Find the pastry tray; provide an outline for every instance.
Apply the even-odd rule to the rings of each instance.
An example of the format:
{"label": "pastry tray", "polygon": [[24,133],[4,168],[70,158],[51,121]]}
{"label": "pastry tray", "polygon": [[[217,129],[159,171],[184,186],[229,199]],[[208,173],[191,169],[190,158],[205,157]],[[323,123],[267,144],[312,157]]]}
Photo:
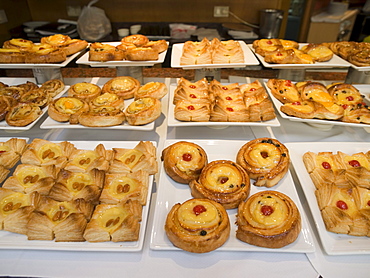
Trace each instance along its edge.
{"label": "pastry tray", "polygon": [[[251,188],[250,195],[265,190],[274,190],[282,192],[289,196],[296,204],[301,214],[302,222],[302,229],[296,241],[287,246],[277,249],[272,249],[260,247],[248,244],[237,239],[235,235],[236,231],[236,225],[235,225],[237,209],[227,210],[229,216],[231,227],[230,236],[226,243],[215,251],[246,251],[269,252],[309,253],[315,251],[312,235],[307,219],[300,202],[289,170],[285,177],[275,186],[271,188],[259,187],[254,186],[251,179]],[[154,250],[181,250],[173,245],[168,239],[164,230],[165,220],[168,213],[174,204],[178,203],[182,203],[191,198],[190,190],[188,185],[175,182],[165,173],[163,165],[161,165],[160,178],[157,195],[156,206],[151,236],[150,248]],[[192,142],[201,146],[207,154],[209,162],[216,160],[223,159],[235,161],[238,150],[248,141],[220,140],[192,140]],[[165,147],[170,145],[181,140],[166,140]]]}
{"label": "pastry tray", "polygon": [[[148,191],[146,206],[143,206],[142,217],[140,224],[139,240],[132,242],[99,242],[95,243],[87,242],[61,242],[38,240],[28,240],[26,235],[18,234],[1,230],[0,233],[0,249],[13,249],[46,250],[69,251],[90,251],[99,252],[103,251],[116,252],[137,252],[142,250],[148,218],[150,202],[152,191],[154,176],[150,174],[149,178]],[[119,148],[134,148],[140,141],[104,141],[100,142],[92,141],[68,141],[74,144],[78,148],[83,149],[92,150],[100,143],[104,145],[106,149]],[[157,142],[152,142],[155,147]]]}
{"label": "pastry tray", "polygon": [[297,175],[311,211],[324,251],[329,255],[359,255],[370,254],[370,237],[365,237],[351,236],[343,234],[338,234],[327,231],[318,206],[315,194],[315,187],[306,169],[302,158],[304,153],[308,151],[314,152],[314,153],[331,151],[336,154],[339,151],[349,154],[368,151],[370,148],[370,143],[352,142],[301,142],[299,143],[286,143],[290,153],[292,164]]}
{"label": "pastry tray", "polygon": [[244,41],[237,41],[239,42],[244,54],[244,63],[239,63],[217,64],[210,64],[188,65],[180,65],[180,60],[182,55],[184,43],[175,44],[172,46],[171,61],[171,67],[176,68],[191,69],[214,68],[242,68],[246,66],[258,65],[260,64],[258,60],[250,49],[246,44]]}
{"label": "pastry tray", "polygon": [[[164,62],[167,51],[167,50],[159,54],[159,56],[158,60],[142,61],[129,61],[125,60],[121,61],[108,61],[104,62],[94,61],[89,61],[89,50],[76,61],[76,64],[81,64],[88,65],[92,67],[118,67],[139,66],[152,66],[156,64],[159,64]],[[107,44],[115,46],[116,46],[122,43],[120,42],[107,42],[103,44]],[[168,41],[167,44],[169,44]]]}
{"label": "pastry tray", "polygon": [[[256,55],[263,66],[268,68],[283,69],[301,69],[320,68],[347,67],[347,68],[351,66],[351,64],[338,56],[334,54],[331,60],[324,62],[317,62],[313,64],[273,64],[265,62],[264,57],[259,54],[255,53],[255,51],[252,45],[253,44],[248,45],[252,52]],[[301,47],[307,44],[299,44],[300,49]]]}
{"label": "pastry tray", "polygon": [[[329,130],[333,125],[342,126],[355,127],[370,128],[370,124],[352,123],[344,122],[340,121],[320,119],[304,119],[292,116],[290,116],[282,112],[280,109],[283,104],[277,99],[273,96],[271,92],[266,83],[265,84],[266,90],[267,90],[279,114],[282,118],[287,119],[291,121],[301,122],[306,123],[310,125],[319,129],[325,130]],[[370,92],[370,86],[368,85],[354,85],[358,90],[359,88],[360,93],[368,96]],[[369,100],[369,97],[367,97],[367,100]]]}
{"label": "pastry tray", "polygon": [[265,127],[269,126],[274,127],[279,127],[280,123],[276,116],[274,119],[262,122],[214,122],[210,121],[206,122],[190,122],[180,121],[175,118],[174,113],[175,105],[173,104],[174,92],[177,86],[176,84],[170,84],[169,96],[168,115],[167,125],[173,127],[178,127],[201,126],[206,126],[210,127],[219,128],[229,126],[261,126]]}

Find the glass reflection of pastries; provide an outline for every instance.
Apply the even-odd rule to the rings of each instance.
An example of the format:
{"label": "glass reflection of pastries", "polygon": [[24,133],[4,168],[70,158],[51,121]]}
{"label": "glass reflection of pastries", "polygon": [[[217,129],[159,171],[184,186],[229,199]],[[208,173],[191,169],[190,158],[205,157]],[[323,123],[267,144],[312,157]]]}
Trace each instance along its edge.
{"label": "glass reflection of pastries", "polygon": [[25,151],[27,147],[27,143],[25,139],[11,138],[10,139],[4,142],[0,142],[0,165],[4,166],[7,169],[14,167],[21,157],[21,156]]}
{"label": "glass reflection of pastries", "polygon": [[27,224],[29,220],[30,216],[32,212],[37,206],[40,198],[38,193],[36,192],[29,194],[18,192],[13,191],[9,189],[4,188],[0,188],[0,230],[3,230],[16,233],[22,234],[26,234],[27,230]]}
{"label": "glass reflection of pastries", "polygon": [[147,171],[151,175],[157,173],[158,169],[158,166],[156,158],[156,149],[152,142],[148,141],[140,141],[135,147],[130,149],[126,148],[113,148],[113,158],[109,169],[109,173],[126,173],[135,172],[139,170]]}
{"label": "glass reflection of pastries", "polygon": [[145,97],[133,101],[125,110],[126,121],[131,125],[144,125],[150,123],[154,121],[160,117],[162,111],[161,104],[160,100],[152,97]]}
{"label": "glass reflection of pastries", "polygon": [[246,201],[241,203],[238,209],[236,223],[237,227],[236,236],[241,241],[257,246],[269,248],[281,248],[294,242],[300,234],[301,228],[301,220],[300,213],[295,203],[286,195],[277,191],[262,191],[250,196]]}
{"label": "glass reflection of pastries", "polygon": [[165,171],[171,178],[177,182],[187,184],[194,179],[198,179],[202,169],[206,166],[208,162],[208,158],[206,153],[204,149],[200,146],[194,143],[190,142],[183,141],[179,141],[163,149],[161,157]]}
{"label": "glass reflection of pastries", "polygon": [[142,207],[138,202],[129,200],[128,202],[115,204],[100,204],[96,206],[93,215],[84,232],[84,239],[90,242],[104,242],[109,241],[116,242],[137,241],[139,238],[140,226]]}
{"label": "glass reflection of pastries", "polygon": [[27,236],[29,240],[51,240],[55,239],[56,242],[62,241],[65,242],[77,242],[84,241],[83,234],[85,228],[87,224],[88,219],[90,219],[93,209],[93,205],[81,199],[68,202],[59,202],[47,197],[43,197],[36,210],[32,212],[30,219],[27,225]]}
{"label": "glass reflection of pastries", "polygon": [[111,106],[99,106],[101,107],[92,108],[88,111],[84,112],[79,115],[78,120],[79,124],[90,127],[104,127],[121,125],[125,119],[125,114],[119,109],[115,107]]}
{"label": "glass reflection of pastries", "polygon": [[149,174],[145,171],[140,170],[131,173],[111,174],[107,174],[105,178],[104,187],[101,193],[100,200],[101,203],[110,204],[116,204],[120,202],[125,202],[130,199],[138,201],[142,206],[146,205],[148,192]]}
{"label": "glass reflection of pastries", "polygon": [[19,164],[16,168],[12,175],[3,183],[3,188],[11,189],[11,190],[28,194],[35,191],[42,195],[46,195],[49,193],[50,189],[54,183],[58,173],[58,169],[53,165],[41,166],[26,164]]}
{"label": "glass reflection of pastries", "polygon": [[288,149],[280,142],[278,140],[270,138],[258,138],[248,142],[242,146],[239,150],[235,161],[242,166],[248,173],[251,178],[255,180],[254,185],[259,186],[271,187],[276,185],[285,175],[289,168],[290,158]]}
{"label": "glass reflection of pastries", "polygon": [[82,113],[88,110],[89,108],[88,104],[84,101],[80,99],[73,97],[63,97],[55,99],[51,102],[48,108],[48,115],[54,120],[59,122],[63,122],[78,123],[78,116]]}
{"label": "glass reflection of pastries", "polygon": [[181,204],[179,203],[175,204],[170,210],[166,218],[165,226],[164,227],[168,238],[172,243],[175,246],[186,251],[196,253],[206,253],[215,250],[223,245],[229,237],[230,233],[230,223],[228,215],[224,207],[218,203],[207,199],[190,199]]}
{"label": "glass reflection of pastries", "polygon": [[136,93],[134,94],[134,98],[136,99],[146,97],[153,97],[159,99],[163,98],[168,92],[167,86],[164,83],[160,82],[148,82],[140,87]]}
{"label": "glass reflection of pastries", "polygon": [[68,96],[71,97],[75,97],[83,100],[88,101],[100,95],[101,91],[101,89],[98,85],[87,82],[81,82],[73,85],[69,88],[68,92]]}
{"label": "glass reflection of pastries", "polygon": [[84,172],[72,172],[62,169],[59,173],[56,182],[52,187],[50,191],[48,196],[55,200],[60,201],[70,201],[75,200],[81,198],[88,202],[93,204],[97,204],[99,200],[100,193],[104,183],[105,172],[100,170],[94,169],[90,171]]}
{"label": "glass reflection of pastries", "polygon": [[114,107],[120,110],[123,110],[124,106],[124,99],[117,96],[116,94],[112,93],[104,93],[92,99],[89,104],[90,104],[90,108],[96,108],[105,106],[109,106]]}
{"label": "glass reflection of pastries", "polygon": [[250,180],[248,174],[241,166],[234,162],[226,160],[216,160],[207,164],[202,170],[201,174],[197,180],[192,180],[188,183],[191,190],[191,195],[195,198],[206,198],[219,203],[226,209],[232,209],[238,207],[239,203],[245,200],[249,196],[250,188]]}
{"label": "glass reflection of pastries", "polygon": [[58,79],[52,79],[43,83],[40,88],[46,91],[52,97],[54,97],[63,91],[65,87],[65,85],[63,81]]}
{"label": "glass reflection of pastries", "polygon": [[140,85],[140,82],[136,79],[132,77],[128,76],[119,76],[121,77],[117,77],[113,78],[104,84],[102,89],[102,93],[106,93],[107,92],[116,94],[124,99],[126,99],[133,98],[135,93],[139,89]]}
{"label": "glass reflection of pastries", "polygon": [[6,115],[5,119],[8,125],[13,126],[19,126],[21,127],[26,126],[35,121],[42,113],[42,111],[39,106],[37,106],[33,104],[23,103],[18,103],[18,104],[12,107]]}

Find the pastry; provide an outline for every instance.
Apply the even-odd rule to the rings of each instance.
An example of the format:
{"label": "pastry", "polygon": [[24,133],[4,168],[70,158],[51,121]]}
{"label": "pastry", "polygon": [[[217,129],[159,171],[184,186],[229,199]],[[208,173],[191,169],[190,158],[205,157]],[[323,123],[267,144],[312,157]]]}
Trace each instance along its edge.
{"label": "pastry", "polygon": [[133,149],[113,148],[113,158],[109,169],[109,173],[126,173],[135,172],[139,170],[147,171],[150,175],[157,173],[158,169],[156,158],[156,149],[152,142],[148,141],[140,141]]}
{"label": "pastry", "polygon": [[350,62],[356,66],[361,67],[370,66],[370,48],[368,48],[359,51],[353,54],[349,55],[348,60]]}
{"label": "pastry", "polygon": [[294,83],[293,84],[290,80],[278,79],[269,79],[267,83],[267,85],[269,88],[273,96],[277,99],[282,103],[293,103],[299,101],[301,101],[301,98],[297,88]]}
{"label": "pastry", "polygon": [[68,94],[69,97],[73,97],[81,99],[87,102],[94,98],[95,98],[100,95],[101,91],[101,89],[98,85],[87,82],[80,82],[82,83],[77,83],[69,87]]}
{"label": "pastry", "polygon": [[79,39],[71,39],[69,36],[60,34],[57,34],[46,37],[42,37],[41,39],[41,43],[46,43],[52,45],[61,49],[65,52],[67,56],[69,56],[78,52],[86,48],[88,45],[87,41]]}
{"label": "pastry", "polygon": [[162,152],[161,160],[163,161],[163,166],[166,173],[170,177],[175,181],[181,183],[187,184],[194,179],[198,179],[202,170],[208,163],[208,158],[206,153],[203,148],[196,144],[189,142],[181,141],[173,144],[165,148]]}
{"label": "pastry", "polygon": [[159,53],[155,50],[149,47],[137,47],[133,49],[128,49],[125,53],[125,59],[131,61],[155,61],[159,59]]}
{"label": "pastry", "polygon": [[216,160],[209,163],[203,168],[199,177],[197,180],[191,180],[189,184],[193,198],[206,198],[219,203],[226,209],[232,209],[238,207],[239,203],[243,201],[248,197],[250,190],[250,181],[247,172],[239,165],[231,161],[225,160]]}
{"label": "pastry", "polygon": [[82,113],[88,110],[89,108],[88,104],[84,101],[80,99],[73,97],[63,97],[55,99],[51,102],[48,108],[48,115],[54,120],[60,122],[68,122],[68,121],[72,124],[78,123],[78,116]]}
{"label": "pastry", "polygon": [[261,40],[257,40],[253,41],[252,45],[255,50],[256,53],[264,57],[266,55],[269,53],[272,53],[278,50],[279,49],[284,49],[284,47],[280,39],[259,39]]}
{"label": "pastry", "polygon": [[160,117],[162,111],[161,107],[161,103],[158,99],[151,97],[145,97],[133,101],[125,110],[126,121],[131,125],[144,125],[150,123],[154,121]]}
{"label": "pastry", "polygon": [[259,186],[271,187],[275,185],[284,177],[288,170],[289,166],[290,158],[288,149],[280,142],[278,140],[270,138],[258,138],[253,140],[252,140],[242,146],[238,152],[236,159],[236,162],[244,168],[251,178],[255,180],[254,185]]}
{"label": "pastry", "polygon": [[290,116],[292,116],[304,119],[311,119],[315,117],[315,110],[316,112],[315,104],[311,101],[295,101],[297,102],[290,103],[286,103],[280,107],[280,110],[284,113]]}
{"label": "pastry", "polygon": [[4,120],[6,116],[6,114],[10,111],[11,107],[15,105],[17,102],[16,100],[11,97],[2,95],[0,95],[0,121]]}
{"label": "pastry", "polygon": [[5,96],[13,98],[16,102],[20,102],[19,101],[21,97],[25,92],[25,89],[21,87],[13,86],[9,86],[0,89],[0,94],[1,96]]}
{"label": "pastry", "polygon": [[199,80],[195,82],[192,82],[182,77],[181,77],[178,82],[178,86],[176,88],[174,92],[174,96],[173,103],[174,104],[181,100],[185,100],[194,103],[210,104],[210,98],[208,89],[209,85],[207,80],[204,78]]}
{"label": "pastry", "polygon": [[286,195],[277,191],[263,191],[254,194],[239,205],[236,222],[237,227],[236,236],[238,239],[249,244],[267,248],[281,248],[294,242],[300,234],[301,228],[301,220],[300,213],[295,203]]}
{"label": "pastry", "polygon": [[123,60],[125,56],[123,50],[111,45],[96,42],[90,45],[89,56],[89,61],[97,61],[101,62],[108,61],[118,61]]}
{"label": "pastry", "polygon": [[334,103],[334,99],[333,98],[329,93],[327,89],[322,83],[318,82],[308,82],[302,87],[301,92],[301,96],[303,100],[309,100],[320,103],[326,103],[324,102]]}
{"label": "pastry", "polygon": [[205,38],[200,42],[186,41],[183,46],[182,54],[180,58],[180,65],[187,65],[208,64],[212,64],[212,59],[210,49],[210,44],[209,39]]}
{"label": "pastry", "polygon": [[66,55],[64,51],[60,49],[56,48],[50,47],[47,45],[39,45],[31,52],[26,52],[25,57],[25,63],[41,64],[42,63],[60,63],[65,61],[66,59]]}
{"label": "pastry", "polygon": [[314,118],[332,120],[337,120],[342,118],[344,114],[344,108],[341,106],[332,102],[324,102],[320,103],[315,101],[314,105],[315,107]]}
{"label": "pastry", "polygon": [[21,51],[30,51],[34,47],[34,43],[32,41],[20,38],[13,38],[15,39],[8,40],[3,43],[3,48],[10,49],[18,49]]}
{"label": "pastry", "polygon": [[181,100],[176,103],[174,110],[174,116],[176,120],[190,122],[188,121],[199,122],[206,122],[210,120],[211,112],[211,107],[209,103],[195,103],[185,100]]}
{"label": "pastry", "polygon": [[230,101],[222,99],[217,99],[211,111],[210,117],[210,121],[221,122],[245,122],[249,120],[248,111],[245,104],[243,100],[236,101],[236,99],[230,100]]}
{"label": "pastry", "polygon": [[223,245],[229,237],[230,233],[230,223],[228,215],[225,209],[219,203],[206,199],[191,199],[181,204],[179,202],[173,206],[169,212],[166,219],[165,226],[166,235],[173,245],[188,252],[199,253],[205,253],[215,250]]}
{"label": "pastry", "polygon": [[2,183],[8,176],[10,172],[10,170],[8,170],[8,169],[1,165],[0,166],[0,183]]}
{"label": "pastry", "polygon": [[[370,219],[370,208],[369,204],[370,198],[370,190],[367,188],[359,187],[357,186],[353,188],[353,195],[356,206],[360,213],[364,215],[369,219]],[[370,235],[368,232],[367,236],[369,236]]]}
{"label": "pastry", "polygon": [[140,82],[136,79],[132,77],[128,76],[119,76],[121,77],[116,77],[110,80],[104,84],[102,89],[102,93],[113,93],[122,98],[125,99],[133,98],[135,93],[136,92],[137,92],[140,87]]}
{"label": "pastry", "polygon": [[352,186],[356,186],[364,188],[370,189],[370,169],[362,166],[360,167],[353,167],[344,171],[344,175],[346,180],[350,182]]}
{"label": "pastry", "polygon": [[341,119],[343,122],[358,123],[370,124],[370,107],[361,103],[354,106],[350,105],[342,105],[343,109],[344,108],[343,112],[343,116]]}
{"label": "pastry", "polygon": [[36,89],[30,90],[23,93],[19,100],[19,102],[23,103],[32,104],[37,106],[41,108],[41,109],[47,106],[51,100],[52,98],[47,92],[42,89],[38,88]]}
{"label": "pastry", "polygon": [[140,87],[137,92],[134,93],[134,96],[135,100],[140,98],[147,97],[153,97],[159,99],[163,98],[168,92],[167,86],[164,83],[160,82],[148,82]]}
{"label": "pastry", "polygon": [[329,94],[333,97],[335,103],[345,107],[347,106],[351,106],[359,104],[363,102],[363,97],[360,93],[358,89],[353,86],[354,85],[343,83],[337,83],[339,84],[334,84],[329,87],[328,90]]}
{"label": "pastry", "polygon": [[33,104],[23,103],[18,103],[18,104],[12,107],[6,115],[5,119],[8,125],[21,127],[26,126],[35,121],[42,113],[42,111],[39,106]]}
{"label": "pastry", "polygon": [[79,115],[78,120],[79,124],[90,127],[104,127],[121,125],[125,119],[125,114],[119,109],[115,107],[111,106],[99,106],[101,107],[92,108],[88,111],[84,112]]}
{"label": "pastry", "polygon": [[110,204],[116,204],[121,202],[125,202],[129,199],[138,201],[142,206],[146,205],[148,192],[149,174],[145,171],[140,170],[131,173],[111,174],[107,174],[105,178],[104,187],[101,193],[100,199],[99,199],[101,203]]}
{"label": "pastry", "polygon": [[116,109],[123,110],[124,106],[124,99],[117,96],[116,94],[112,93],[104,93],[94,98],[90,101],[90,109],[92,109],[106,106],[115,107]]}
{"label": "pastry", "polygon": [[301,50],[306,53],[313,57],[314,61],[317,62],[323,62],[331,60],[334,54],[332,50],[331,50],[326,46],[322,44],[308,44],[304,46],[303,46]]}
{"label": "pastry", "polygon": [[0,48],[0,63],[25,63],[25,53],[18,49],[14,48],[12,49]]}
{"label": "pastry", "polygon": [[140,34],[136,34],[134,35],[130,35],[125,37],[121,39],[121,42],[126,43],[132,43],[137,47],[141,47],[149,43],[149,41],[148,37],[145,36]]}
{"label": "pastry", "polygon": [[168,43],[164,40],[159,40],[155,41],[150,41],[141,47],[149,47],[153,49],[159,53],[161,53],[167,50],[168,48]]}
{"label": "pastry", "polygon": [[58,79],[52,79],[43,83],[40,88],[45,91],[52,97],[54,97],[61,93],[64,90],[65,86],[64,82],[62,80]]}
{"label": "pastry", "polygon": [[14,138],[10,138],[10,139],[4,142],[0,142],[0,165],[6,168],[6,169],[10,169],[13,168],[20,159],[22,155],[25,151],[27,147],[27,141],[24,139]]}
{"label": "pastry", "polygon": [[211,43],[211,51],[212,63],[215,64],[219,64],[240,63],[244,63],[244,54],[239,42],[232,40],[225,41],[221,41],[216,38],[214,38]]}
{"label": "pastry", "polygon": [[93,215],[84,232],[84,239],[90,242],[100,242],[111,241],[115,242],[134,241],[139,240],[140,225],[141,217],[141,205],[136,201],[129,201],[125,203],[111,204],[100,204],[96,206]]}

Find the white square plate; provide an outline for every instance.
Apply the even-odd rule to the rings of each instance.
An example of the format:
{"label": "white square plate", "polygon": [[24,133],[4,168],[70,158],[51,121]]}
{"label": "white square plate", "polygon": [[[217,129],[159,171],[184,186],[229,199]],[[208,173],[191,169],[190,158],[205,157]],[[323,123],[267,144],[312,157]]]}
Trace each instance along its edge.
{"label": "white square plate", "polygon": [[[158,60],[146,61],[129,61],[125,60],[121,61],[108,61],[104,62],[94,61],[89,61],[89,50],[76,61],[77,64],[83,64],[88,65],[92,67],[110,67],[131,66],[152,66],[156,64],[159,64],[164,62],[167,51],[167,50],[159,54]],[[116,46],[122,43],[120,42],[107,42],[103,44],[107,44],[115,46]]]}
{"label": "white square plate", "polygon": [[171,67],[176,68],[192,69],[211,68],[241,68],[247,66],[255,65],[259,65],[260,64],[258,60],[254,55],[253,53],[245,43],[244,41],[237,41],[239,42],[244,54],[244,63],[217,64],[210,64],[188,65],[180,65],[180,60],[182,55],[184,43],[175,44],[172,46],[171,61]]}
{"label": "white square plate", "polygon": [[219,128],[229,126],[268,126],[277,127],[281,125],[276,116],[274,119],[262,122],[210,122],[212,121],[206,122],[190,122],[180,121],[176,119],[174,114],[175,106],[173,103],[174,93],[175,90],[177,86],[176,84],[171,84],[170,87],[169,95],[168,116],[168,126],[176,127],[197,126],[207,126],[216,128],[219,127]]}
{"label": "white square plate", "polygon": [[[236,225],[235,225],[237,209],[228,210],[231,226],[230,237],[224,245],[217,249],[217,251],[246,251],[269,252],[280,252],[303,253],[314,252],[315,248],[305,213],[300,202],[290,172],[274,187],[269,189],[279,191],[289,196],[296,204],[301,214],[302,222],[302,227],[301,232],[295,242],[282,248],[276,249],[272,249],[260,247],[248,244],[237,239],[235,235],[236,231]],[[164,230],[165,219],[172,206],[177,203],[182,203],[191,198],[190,190],[188,185],[175,182],[165,173],[163,165],[161,165],[160,179],[158,187],[157,197],[150,246],[154,250],[180,250],[169,241]],[[192,140],[192,142],[201,146],[206,151],[209,161],[223,159],[235,161],[238,150],[247,142],[245,141],[221,140]],[[262,191],[267,190],[267,188],[256,187],[252,185],[253,181],[251,179],[251,188],[250,195]],[[181,140],[166,140],[165,147],[170,145]]]}
{"label": "white square plate", "polygon": [[[42,250],[75,251],[91,251],[130,252],[137,252],[142,250],[143,244],[145,237],[145,233],[148,217],[151,195],[152,195],[153,175],[149,176],[149,183],[147,201],[146,206],[143,206],[141,226],[138,241],[130,242],[99,242],[95,243],[87,242],[61,242],[37,240],[28,240],[26,235],[18,234],[5,231],[0,231],[0,249],[21,249]],[[119,148],[134,148],[140,141],[104,141],[100,142],[90,141],[69,141],[80,149],[92,150],[100,143],[104,145],[106,149]],[[152,142],[155,147],[157,142]]]}
{"label": "white square plate", "polygon": [[327,231],[318,206],[315,194],[316,189],[307,171],[302,158],[304,153],[310,151],[315,153],[327,151],[331,151],[337,153],[338,150],[348,154],[353,154],[359,152],[367,152],[370,148],[370,143],[336,142],[301,142],[299,143],[286,143],[285,145],[289,150],[293,167],[297,175],[313,216],[318,233],[325,252],[329,255],[339,255],[370,254],[370,238],[366,237],[348,236],[350,235],[332,233]]}

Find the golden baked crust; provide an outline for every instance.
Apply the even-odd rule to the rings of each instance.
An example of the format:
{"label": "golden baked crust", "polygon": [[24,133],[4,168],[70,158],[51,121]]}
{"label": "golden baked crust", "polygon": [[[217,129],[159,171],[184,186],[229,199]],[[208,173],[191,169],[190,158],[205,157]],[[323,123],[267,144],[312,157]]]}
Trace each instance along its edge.
{"label": "golden baked crust", "polygon": [[145,47],[137,47],[133,49],[127,49],[125,53],[125,56],[126,60],[133,61],[153,61],[158,60],[159,56],[159,53],[155,50],[151,48]]}
{"label": "golden baked crust", "polygon": [[89,108],[88,104],[84,101],[80,99],[73,97],[63,97],[55,99],[51,102],[48,108],[48,115],[54,120],[60,122],[68,122],[68,121],[72,124],[78,123],[78,116],[82,113],[88,110]]}
{"label": "golden baked crust", "polygon": [[92,108],[88,111],[84,112],[79,115],[78,120],[79,124],[90,127],[104,127],[120,125],[124,122],[125,118],[125,114],[119,109],[113,106],[99,106],[101,107]]}
{"label": "golden baked crust", "polygon": [[164,169],[168,176],[177,182],[187,184],[194,179],[198,179],[203,168],[207,165],[208,161],[207,155],[203,148],[196,144],[191,142],[179,141],[165,148],[162,152],[161,160],[163,161],[163,165]]}
{"label": "golden baked crust", "polygon": [[315,106],[314,102],[310,101],[295,101],[297,102],[290,103],[286,103],[280,107],[280,110],[284,113],[290,116],[292,116],[304,119],[311,119],[315,117],[316,106]]}
{"label": "golden baked crust", "polygon": [[267,85],[269,88],[273,96],[277,99],[282,103],[293,103],[299,101],[301,101],[301,98],[297,88],[296,88],[295,84],[290,81],[291,80],[277,79],[269,79],[267,83]]}
{"label": "golden baked crust", "polygon": [[288,149],[280,142],[278,140],[270,138],[259,138],[252,140],[242,146],[238,152],[236,159],[236,162],[245,169],[251,178],[255,180],[254,185],[259,186],[271,187],[277,184],[286,174],[289,168],[290,158]]}
{"label": "golden baked crust", "polygon": [[0,142],[0,165],[7,169],[9,169],[15,166],[16,164],[20,159],[22,155],[25,151],[27,147],[27,143],[25,139],[14,138],[10,138],[10,139],[4,142]]}
{"label": "golden baked crust", "polygon": [[53,46],[61,49],[65,52],[67,56],[69,56],[78,52],[86,48],[88,45],[87,41],[79,39],[71,39],[69,36],[61,34],[50,35],[52,36],[43,37],[40,39],[41,43],[49,44]]}
{"label": "golden baked crust", "polygon": [[162,108],[160,100],[152,97],[145,97],[133,101],[125,110],[126,121],[131,125],[144,125],[152,122],[159,118],[162,112]]}
{"label": "golden baked crust", "polygon": [[124,99],[119,97],[115,94],[111,93],[104,93],[92,99],[89,104],[90,105],[90,109],[97,108],[101,107],[108,106],[114,107],[120,110],[123,110],[124,106]]}
{"label": "golden baked crust", "polygon": [[163,98],[168,92],[167,86],[164,83],[160,82],[148,82],[140,87],[136,93],[135,91],[134,98],[136,99],[146,97],[153,97],[159,99]]}
{"label": "golden baked crust", "polygon": [[10,110],[12,106],[14,106],[17,102],[15,99],[9,96],[4,95],[0,95],[0,119],[1,121],[5,119],[6,115]]}
{"label": "golden baked crust", "polygon": [[142,46],[145,47],[149,47],[153,49],[159,53],[161,53],[167,50],[168,48],[168,46],[167,41],[163,40],[159,40],[155,41],[150,41],[146,44]]}
{"label": "golden baked crust", "polygon": [[178,101],[183,100],[193,103],[211,104],[209,91],[208,90],[209,86],[208,81],[204,78],[199,80],[195,82],[192,82],[182,77],[178,80],[178,85],[174,91],[174,95],[173,104],[176,105]]}
{"label": "golden baked crust", "polygon": [[64,82],[62,80],[58,79],[52,79],[43,83],[40,88],[48,93],[51,97],[55,97],[56,96],[64,90],[65,86]]}
{"label": "golden baked crust", "polygon": [[137,47],[141,47],[149,43],[149,38],[144,35],[138,34],[134,34],[136,35],[130,35],[123,38],[121,40],[122,43],[132,43]]}
{"label": "golden baked crust", "polygon": [[40,107],[41,109],[47,106],[51,100],[52,99],[50,95],[45,91],[39,88],[35,89],[29,90],[22,94],[22,95],[19,100],[19,102],[24,103],[32,104]]}
{"label": "golden baked crust", "polygon": [[94,43],[90,45],[89,56],[89,61],[98,61],[102,62],[107,61],[116,61],[123,60],[125,57],[123,50],[112,45],[95,42],[96,43]]}
{"label": "golden baked crust", "polygon": [[137,92],[140,87],[140,82],[136,79],[132,77],[128,76],[119,76],[121,77],[117,77],[113,78],[104,84],[102,89],[102,93],[113,93],[122,98],[125,99],[133,98],[135,93]]}
{"label": "golden baked crust", "polygon": [[225,209],[218,203],[207,199],[190,199],[182,204],[178,203],[172,207],[167,216],[165,226],[166,235],[173,245],[186,251],[196,253],[203,253],[210,252],[222,246],[227,240],[230,234],[230,224],[228,215]]}
{"label": "golden baked crust", "polygon": [[25,53],[18,49],[12,49],[0,48],[0,63],[25,63]]}
{"label": "golden baked crust", "polygon": [[363,97],[357,88],[350,84],[342,83],[338,83],[330,86],[328,89],[329,94],[333,97],[335,103],[344,106],[348,106],[355,105],[359,104],[363,102]]}
{"label": "golden baked crust", "polygon": [[15,38],[4,42],[3,44],[3,48],[10,49],[18,49],[22,51],[29,51],[34,47],[34,43],[32,41],[20,38]]}
{"label": "golden baked crust", "polygon": [[57,63],[64,62],[66,59],[66,55],[64,51],[60,49],[56,48],[49,47],[44,45],[38,45],[36,50],[35,48],[32,52],[26,52],[25,57],[25,63],[32,63],[36,64],[45,63]]}
{"label": "golden baked crust", "polygon": [[191,180],[189,184],[193,198],[206,198],[219,203],[226,209],[232,209],[238,207],[239,203],[243,201],[248,197],[250,190],[250,180],[246,171],[239,165],[231,161],[225,160],[216,160],[209,163],[203,168],[199,177],[197,180]]}
{"label": "golden baked crust", "polygon": [[190,101],[184,100],[179,100],[178,102],[177,100],[174,110],[174,116],[176,120],[190,122],[188,121],[201,122],[207,122],[210,120],[211,112],[211,107],[209,103],[204,103],[198,102],[200,103],[194,103]]}
{"label": "golden baked crust", "polygon": [[81,83],[76,83],[69,87],[68,94],[69,97],[73,97],[81,99],[87,102],[94,98],[95,98],[100,95],[101,91],[101,88],[97,85],[92,83],[86,82],[79,82]]}
{"label": "golden baked crust", "polygon": [[236,222],[237,226],[236,237],[243,242],[262,247],[271,248],[280,248],[290,244],[296,240],[301,230],[301,219],[299,211],[294,202],[286,195],[277,191],[262,191],[250,196],[246,201],[241,203],[238,209]]}
{"label": "golden baked crust", "polygon": [[180,58],[180,65],[188,65],[207,64],[211,64],[212,62],[211,54],[210,49],[210,44],[209,39],[205,38],[200,42],[186,41],[184,44],[183,48],[182,55]]}
{"label": "golden baked crust", "polygon": [[21,127],[26,126],[35,121],[42,113],[42,111],[39,106],[33,104],[23,103],[18,103],[10,109],[8,113],[6,115],[5,119],[8,125],[13,126],[17,126]]}
{"label": "golden baked crust", "polygon": [[322,44],[308,44],[304,46],[303,46],[301,50],[306,53],[313,57],[313,60],[316,62],[323,62],[331,60],[334,54],[332,50],[326,46]]}
{"label": "golden baked crust", "polygon": [[214,38],[211,43],[211,49],[212,63],[215,64],[241,63],[245,62],[244,61],[244,54],[239,42],[233,40],[223,41],[218,40],[220,39]]}

